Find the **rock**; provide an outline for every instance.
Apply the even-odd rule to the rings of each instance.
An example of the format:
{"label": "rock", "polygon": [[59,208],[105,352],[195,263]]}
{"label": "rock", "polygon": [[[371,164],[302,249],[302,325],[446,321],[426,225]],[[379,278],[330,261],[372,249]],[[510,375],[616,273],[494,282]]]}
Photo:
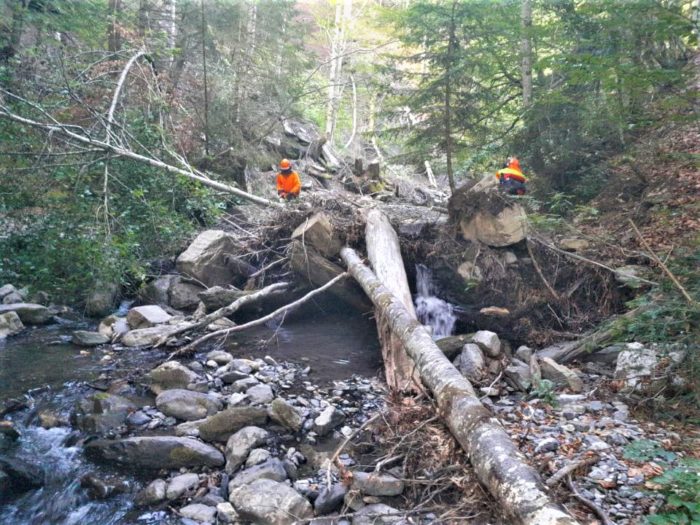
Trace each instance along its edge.
{"label": "rock", "polygon": [[12,421],[2,420],[4,421],[0,421],[0,436],[4,436],[8,438],[8,439],[12,441],[16,441],[21,435]]}
{"label": "rock", "polygon": [[127,322],[132,329],[150,328],[160,324],[164,324],[171,320],[172,316],[166,312],[158,305],[147,305],[131,308],[127,314]]}
{"label": "rock", "polygon": [[568,385],[572,392],[579,393],[583,391],[583,383],[579,376],[574,371],[563,365],[557,363],[551,358],[546,357],[540,360],[540,365],[543,378],[548,379],[558,384]]}
{"label": "rock", "polygon": [[138,297],[144,302],[161,305],[165,305],[169,304],[170,297],[169,294],[171,283],[179,276],[171,275],[163,275],[151,281],[141,290],[139,292]]}
{"label": "rock", "polygon": [[274,398],[274,394],[271,387],[266,384],[258,384],[249,388],[246,393],[252,405],[262,405],[270,403]]}
{"label": "rock", "polygon": [[151,389],[154,393],[159,394],[164,390],[175,389],[185,389],[189,384],[197,382],[200,378],[199,375],[177,361],[167,361],[149,372],[145,377]]}
{"label": "rock", "polygon": [[199,483],[199,475],[192,473],[188,473],[176,476],[168,482],[166,492],[166,498],[171,501],[178,499],[182,496],[198,487]]}
{"label": "rock", "polygon": [[486,364],[484,356],[480,347],[476,344],[468,343],[463,346],[462,351],[459,356],[455,359],[454,363],[455,367],[459,370],[462,375],[471,381],[476,382],[482,381],[486,374]]}
{"label": "rock", "polygon": [[226,442],[232,434],[247,426],[265,424],[267,420],[267,412],[264,408],[245,406],[247,407],[231,407],[207,418],[199,425],[199,435],[203,440],[211,442],[215,441]]}
{"label": "rock", "polygon": [[0,457],[0,502],[14,495],[22,493],[32,489],[38,488],[44,485],[45,474],[42,468],[17,458],[6,458]]}
{"label": "rock", "polygon": [[137,494],[136,499],[136,504],[140,506],[149,506],[157,504],[165,500],[166,496],[166,489],[167,485],[165,481],[161,479],[156,479],[148,484],[148,485]]}
{"label": "rock", "polygon": [[228,352],[223,351],[219,350],[213,350],[206,355],[206,359],[215,361],[219,365],[225,365],[229,363],[233,360],[233,356]]}
{"label": "rock", "polygon": [[340,425],[345,421],[345,416],[342,412],[332,405],[328,405],[314,420],[314,424],[313,429],[318,435],[323,437],[329,433],[335,428]]}
{"label": "rock", "polygon": [[518,259],[516,255],[512,251],[508,250],[504,252],[503,253],[503,262],[507,265],[512,265],[517,263]]}
{"label": "rock", "polygon": [[210,395],[183,389],[171,389],[162,391],[156,398],[156,407],[167,416],[171,416],[183,420],[190,421],[203,419],[218,412],[222,407],[222,402]]}
{"label": "rock", "polygon": [[352,488],[358,490],[365,495],[376,496],[396,496],[402,493],[404,489],[404,482],[389,474],[375,473],[357,472],[353,472],[352,483]]}
{"label": "rock", "polygon": [[4,304],[22,303],[24,301],[24,297],[17,292],[11,292],[11,293],[7,295],[3,298],[2,299],[1,303]]}
{"label": "rock", "polygon": [[39,325],[48,323],[52,318],[52,314],[48,308],[39,304],[27,303],[0,304],[0,315],[10,312],[15,312],[22,322],[22,323],[32,325]]}
{"label": "rock", "polygon": [[15,335],[21,332],[25,328],[20,318],[17,313],[13,311],[11,311],[0,314],[0,341],[8,336]]}
{"label": "rock", "polygon": [[199,299],[198,294],[203,291],[202,287],[192,283],[185,282],[179,276],[172,280],[169,290],[169,304],[174,308],[181,310],[187,310],[196,308],[200,300]]}
{"label": "rock", "polygon": [[365,506],[357,511],[353,516],[352,525],[393,525],[401,523],[405,520],[401,515],[400,511],[385,504],[378,503]]}
{"label": "rock", "polygon": [[449,336],[438,339],[435,343],[445,355],[448,359],[452,360],[462,352],[463,346],[471,341],[473,334],[464,334],[462,335]]}
{"label": "rock", "polygon": [[457,269],[457,273],[466,281],[474,281],[479,282],[483,280],[483,274],[480,268],[471,261],[466,261],[461,263]]}
{"label": "rock", "polygon": [[90,499],[104,500],[116,494],[127,492],[129,491],[129,487],[128,483],[122,480],[112,481],[114,480],[105,479],[93,473],[89,473],[80,478],[80,486],[88,491]]}
{"label": "rock", "polygon": [[18,292],[16,288],[11,284],[6,284],[1,287],[0,288],[0,299],[4,299],[7,296],[13,293],[17,293]]}
{"label": "rock", "polygon": [[89,347],[102,345],[110,342],[110,338],[104,335],[97,332],[94,332],[78,330],[73,332],[72,338],[72,342],[77,345]]}
{"label": "rock", "polygon": [[510,313],[509,309],[493,306],[488,307],[480,308],[479,313],[483,315],[494,317],[507,317]]}
{"label": "rock", "polygon": [[240,298],[251,293],[247,291],[242,291],[235,288],[226,288],[222,286],[214,286],[203,291],[198,294],[199,299],[203,302],[208,312],[219,309],[228,305]]}
{"label": "rock", "polygon": [[587,240],[574,238],[563,238],[559,243],[560,248],[567,251],[576,252],[584,251],[588,248],[590,244]]}
{"label": "rock", "polygon": [[217,508],[199,503],[193,503],[181,508],[178,513],[183,517],[190,519],[200,523],[214,524],[215,518],[217,511]]}
{"label": "rock", "polygon": [[98,333],[102,334],[110,339],[121,337],[129,331],[129,327],[125,317],[119,317],[115,315],[109,315],[101,321],[98,327]]}
{"label": "rock", "polygon": [[533,350],[528,347],[523,345],[518,347],[515,352],[515,357],[516,357],[525,363],[529,363],[530,358],[533,354]]}
{"label": "rock", "polygon": [[629,392],[642,389],[643,384],[651,379],[658,364],[658,357],[655,349],[645,348],[641,343],[628,343],[625,350],[621,351],[618,356],[616,368],[614,374],[614,378],[623,381],[623,391]]}
{"label": "rock", "polygon": [[540,441],[536,446],[534,450],[535,454],[554,451],[559,448],[559,442],[555,438],[551,437],[547,437]]}
{"label": "rock", "polygon": [[226,459],[226,464],[225,469],[228,474],[233,474],[245,461],[249,454],[254,448],[264,444],[269,437],[269,433],[265,430],[261,428],[253,426],[248,426],[239,430],[228,439],[224,454]]}
{"label": "rock", "polygon": [[268,412],[271,419],[284,427],[296,432],[300,430],[303,423],[303,419],[300,413],[292,406],[283,399],[278,397],[274,399],[268,409]]}
{"label": "rock", "polygon": [[639,280],[645,273],[645,268],[638,265],[627,265],[615,269],[614,275],[616,281],[622,285],[633,289],[637,289],[647,284]]}
{"label": "rock", "polygon": [[90,397],[78,401],[74,412],[72,418],[76,426],[85,432],[103,434],[124,424],[129,413],[137,409],[136,405],[128,399],[121,396],[100,392]]}
{"label": "rock", "polygon": [[226,525],[236,523],[240,517],[233,507],[230,502],[218,503],[216,507],[217,512],[217,516],[219,523]]}
{"label": "rock", "polygon": [[200,419],[202,420],[190,421],[179,424],[175,427],[175,435],[179,436],[188,437],[199,437],[199,426],[207,420],[205,419]]}
{"label": "rock", "polygon": [[502,346],[499,338],[497,334],[493,332],[485,330],[480,330],[476,332],[472,338],[472,343],[477,344],[483,351],[486,356],[494,358],[500,357],[502,352]]}
{"label": "rock", "polygon": [[257,448],[252,450],[251,450],[249,454],[245,464],[246,468],[262,463],[266,461],[271,457],[271,453],[267,450],[262,448]]}
{"label": "rock", "polygon": [[269,479],[275,481],[284,481],[288,477],[282,461],[276,458],[273,458],[265,462],[246,469],[240,472],[230,480],[228,487],[230,492],[241,486],[250,484],[259,479]]}
{"label": "rock", "polygon": [[260,525],[291,525],[299,520],[306,520],[312,518],[313,514],[311,506],[307,500],[290,487],[285,484],[266,479],[260,479],[251,484],[240,487],[231,492],[229,499],[235,509],[243,520],[248,520]]}
{"label": "rock", "polygon": [[259,381],[255,378],[251,376],[248,376],[241,379],[237,380],[233,382],[233,390],[236,392],[241,392],[246,391],[251,388],[259,384]]}
{"label": "rock", "polygon": [[122,336],[121,342],[124,346],[131,347],[147,347],[152,346],[159,342],[162,338],[166,338],[181,327],[181,325],[159,325],[154,327],[131,330]]}
{"label": "rock", "polygon": [[340,251],[342,244],[339,237],[334,231],[332,224],[325,213],[321,212],[314,215],[300,224],[293,232],[291,238],[294,240],[298,239],[314,248],[326,258],[331,258],[336,256]]}
{"label": "rock", "polygon": [[318,496],[314,502],[314,510],[317,515],[321,515],[328,514],[340,509],[343,504],[345,496],[348,490],[344,484],[340,483],[334,483],[329,490],[326,484],[324,483],[320,491]]}
{"label": "rock", "polygon": [[234,253],[236,248],[235,239],[222,230],[206,230],[199,234],[185,251],[177,259],[176,264],[178,271],[195,278],[207,286],[226,285],[232,282],[236,275],[226,262],[226,254]]}
{"label": "rock", "polygon": [[201,466],[218,467],[223,466],[225,461],[222,453],[214,447],[191,438],[170,436],[153,436],[151,437],[134,437],[115,440],[98,440],[88,443],[85,447],[86,455],[91,459],[112,462],[134,469],[142,468],[151,469],[177,469],[183,467],[197,467]]}
{"label": "rock", "polygon": [[478,241],[493,247],[503,247],[515,244],[523,240],[526,235],[526,215],[524,210],[519,204],[511,202],[504,206],[503,202],[498,202],[499,195],[488,195],[485,199],[481,199],[479,194],[474,194],[471,198],[478,203],[471,213],[462,216],[459,223],[463,238],[470,241]]}
{"label": "rock", "polygon": [[106,283],[98,281],[88,295],[86,299],[85,308],[85,313],[91,317],[101,317],[109,314],[115,305],[119,294],[119,285],[116,283]]}

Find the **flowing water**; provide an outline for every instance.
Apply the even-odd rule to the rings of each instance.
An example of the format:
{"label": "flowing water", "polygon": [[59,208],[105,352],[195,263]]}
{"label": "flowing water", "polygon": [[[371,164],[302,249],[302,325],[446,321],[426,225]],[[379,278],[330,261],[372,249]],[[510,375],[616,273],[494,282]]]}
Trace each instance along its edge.
{"label": "flowing water", "polygon": [[416,264],[416,286],[417,294],[415,298],[416,315],[421,323],[432,328],[432,334],[434,339],[447,336],[452,335],[455,326],[456,318],[453,305],[443,300],[436,296],[436,287],[433,280],[431,270],[423,264]]}

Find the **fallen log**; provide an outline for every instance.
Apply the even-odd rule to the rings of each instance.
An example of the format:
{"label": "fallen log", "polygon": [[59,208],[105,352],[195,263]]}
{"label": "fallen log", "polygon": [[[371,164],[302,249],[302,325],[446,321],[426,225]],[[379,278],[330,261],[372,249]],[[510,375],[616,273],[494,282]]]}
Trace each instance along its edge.
{"label": "fallen log", "polygon": [[340,253],[351,275],[357,280],[374,304],[377,312],[381,312],[393,332],[401,341],[408,354],[414,361],[424,385],[430,389],[435,397],[440,413],[454,436],[466,452],[479,479],[501,505],[504,512],[513,518],[514,523],[526,525],[573,525],[579,523],[559,505],[551,500],[540,477],[534,468],[526,464],[524,457],[510,439],[498,420],[481,404],[472,386],[449,361],[434,342],[426,329],[416,319],[412,317],[403,305],[362,261],[353,249],[345,247]]}

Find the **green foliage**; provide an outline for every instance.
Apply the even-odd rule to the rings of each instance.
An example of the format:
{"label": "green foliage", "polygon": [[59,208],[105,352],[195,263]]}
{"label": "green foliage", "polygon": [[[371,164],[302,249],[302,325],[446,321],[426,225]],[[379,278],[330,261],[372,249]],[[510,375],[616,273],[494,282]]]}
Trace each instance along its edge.
{"label": "green foliage", "polygon": [[638,462],[642,462],[654,460],[659,460],[665,462],[670,462],[676,460],[676,454],[665,450],[658,442],[646,439],[639,439],[628,444],[624,447],[623,458]]}
{"label": "green foliage", "polygon": [[647,523],[654,525],[692,525],[700,523],[700,460],[689,458],[680,462],[678,466],[665,472],[661,475],[650,480],[660,488],[658,490],[666,496],[666,503],[658,514],[647,517]]}
{"label": "green foliage", "polygon": [[545,379],[541,379],[540,381],[533,385],[532,394],[543,401],[543,402],[552,406],[556,406],[555,388],[555,384],[551,380]]}

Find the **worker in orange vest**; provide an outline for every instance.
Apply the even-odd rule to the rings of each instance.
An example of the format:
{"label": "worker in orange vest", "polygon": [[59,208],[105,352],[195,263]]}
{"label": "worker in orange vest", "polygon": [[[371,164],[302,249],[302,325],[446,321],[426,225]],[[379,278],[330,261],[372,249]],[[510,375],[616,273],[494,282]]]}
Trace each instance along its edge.
{"label": "worker in orange vest", "polygon": [[503,191],[511,195],[524,195],[526,192],[526,184],[527,180],[521,171],[519,160],[515,157],[510,157],[505,164],[504,168],[496,172],[496,176]]}
{"label": "worker in orange vest", "polygon": [[292,170],[292,163],[287,159],[282,159],[279,164],[280,171],[277,173],[276,182],[278,195],[281,199],[288,200],[298,198],[301,190],[301,182],[298,173]]}

